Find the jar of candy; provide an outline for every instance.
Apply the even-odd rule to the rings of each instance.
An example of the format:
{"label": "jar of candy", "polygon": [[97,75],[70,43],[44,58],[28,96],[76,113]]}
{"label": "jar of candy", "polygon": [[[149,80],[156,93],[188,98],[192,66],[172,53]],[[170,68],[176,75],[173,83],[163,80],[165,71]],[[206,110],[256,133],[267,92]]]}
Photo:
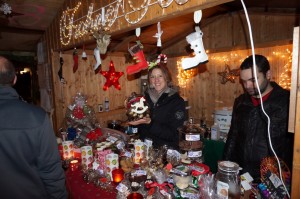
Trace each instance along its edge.
{"label": "jar of candy", "polygon": [[220,161],[218,164],[218,171],[215,176],[215,184],[214,188],[216,195],[220,197],[220,198],[233,199],[240,199],[240,179],[238,174],[239,172],[239,166],[237,163],[229,161]]}

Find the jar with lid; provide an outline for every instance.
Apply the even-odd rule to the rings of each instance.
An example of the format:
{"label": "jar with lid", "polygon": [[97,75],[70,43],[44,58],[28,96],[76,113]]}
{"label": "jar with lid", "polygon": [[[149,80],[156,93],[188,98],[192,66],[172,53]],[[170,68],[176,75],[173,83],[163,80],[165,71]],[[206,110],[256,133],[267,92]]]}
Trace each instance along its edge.
{"label": "jar with lid", "polygon": [[239,166],[237,163],[229,161],[220,161],[218,164],[218,171],[215,176],[215,179],[214,190],[216,194],[219,198],[230,199],[240,199],[240,179],[238,174],[239,170]]}

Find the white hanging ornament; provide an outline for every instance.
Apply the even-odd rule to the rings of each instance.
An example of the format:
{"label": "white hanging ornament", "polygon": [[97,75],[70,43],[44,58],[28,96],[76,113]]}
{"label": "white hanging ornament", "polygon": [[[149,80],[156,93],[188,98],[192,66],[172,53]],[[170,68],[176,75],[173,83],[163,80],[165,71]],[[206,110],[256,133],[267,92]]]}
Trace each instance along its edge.
{"label": "white hanging ornament", "polygon": [[181,5],[185,4],[188,0],[175,0],[177,4]]}
{"label": "white hanging ornament", "polygon": [[[182,67],[184,70],[189,69],[195,67],[199,64],[201,63],[205,63],[208,61],[208,57],[205,51],[202,39],[203,34],[199,26],[196,26],[195,28],[195,32],[194,32],[190,34],[186,37],[187,42],[190,44],[192,50],[193,48],[195,55],[195,56],[190,58],[186,58],[182,60]],[[202,17],[202,11],[200,10],[194,12],[194,20],[197,25],[200,21]]]}
{"label": "white hanging ornament", "polygon": [[139,27],[135,29],[136,38],[137,37],[139,37],[141,33],[141,28]]}
{"label": "white hanging ornament", "polygon": [[174,0],[158,0],[159,5],[163,8],[165,8],[169,6],[172,2]]}
{"label": "white hanging ornament", "polygon": [[96,62],[94,66],[94,70],[97,70],[99,66],[100,66],[102,61],[101,62],[100,51],[97,46],[94,50],[94,56],[96,60]]}
{"label": "white hanging ornament", "polygon": [[199,11],[195,11],[194,14],[194,21],[196,24],[200,23],[202,16],[202,10],[197,10]]}
{"label": "white hanging ornament", "polygon": [[152,37],[156,37],[157,39],[157,46],[160,47],[162,46],[161,37],[163,33],[162,29],[161,31],[161,26],[159,21],[157,24],[157,33]]}

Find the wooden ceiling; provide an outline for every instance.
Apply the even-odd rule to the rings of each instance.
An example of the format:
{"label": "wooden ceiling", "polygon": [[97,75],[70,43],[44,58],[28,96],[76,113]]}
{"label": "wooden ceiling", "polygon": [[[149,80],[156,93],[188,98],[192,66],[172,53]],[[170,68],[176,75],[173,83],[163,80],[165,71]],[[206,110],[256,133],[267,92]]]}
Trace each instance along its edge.
{"label": "wooden ceiling", "polygon": [[[37,44],[40,39],[55,17],[58,10],[60,10],[65,0],[9,0],[5,1],[12,7],[12,13],[8,16],[1,12],[0,15],[0,51],[16,51],[35,52]],[[161,22],[161,26],[164,32],[162,38],[163,47],[166,48],[171,46],[193,31],[194,29],[193,12],[176,18],[172,18]],[[249,12],[271,13],[275,12],[279,14],[285,13],[293,14],[299,18],[300,8],[300,0],[289,0],[285,1],[279,0],[243,0]],[[242,5],[240,0],[236,0],[231,2],[220,5],[203,10],[203,16],[201,22],[201,26],[209,25],[209,23],[227,13],[241,11],[242,9]],[[111,52],[123,52],[127,51],[129,43],[135,41],[135,32],[133,30],[116,35],[112,35],[112,40],[108,50]],[[156,38],[154,36],[157,31],[156,23],[142,28],[142,33],[140,38],[142,42],[150,51],[156,49]],[[95,47],[96,43],[92,43],[85,48],[92,49]],[[0,6],[4,1],[5,0],[0,0]]]}

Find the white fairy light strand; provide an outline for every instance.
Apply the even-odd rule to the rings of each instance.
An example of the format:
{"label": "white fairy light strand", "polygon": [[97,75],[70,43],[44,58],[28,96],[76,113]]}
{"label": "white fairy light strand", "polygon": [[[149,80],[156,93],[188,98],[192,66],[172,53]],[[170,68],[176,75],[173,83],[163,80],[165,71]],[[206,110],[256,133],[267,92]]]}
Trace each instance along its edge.
{"label": "white fairy light strand", "polygon": [[[94,5],[92,2],[90,5],[88,11],[86,15],[75,20],[74,21],[74,16],[78,10],[81,4],[81,2],[78,3],[75,8],[71,9],[67,8],[67,10],[63,11],[60,21],[60,40],[62,45],[68,45],[72,38],[77,39],[81,38],[86,35],[90,32],[99,31],[108,31],[117,19],[123,17],[130,24],[135,24],[141,21],[145,16],[147,12],[149,7],[159,3],[162,9],[163,9],[171,5],[172,2],[175,1],[178,5],[182,5],[188,2],[189,0],[143,0],[139,6],[134,5],[133,0],[115,0],[115,1],[109,4],[94,11]],[[138,13],[138,17],[134,19],[130,17],[132,13]],[[125,12],[125,1],[127,6],[132,10]]]}

